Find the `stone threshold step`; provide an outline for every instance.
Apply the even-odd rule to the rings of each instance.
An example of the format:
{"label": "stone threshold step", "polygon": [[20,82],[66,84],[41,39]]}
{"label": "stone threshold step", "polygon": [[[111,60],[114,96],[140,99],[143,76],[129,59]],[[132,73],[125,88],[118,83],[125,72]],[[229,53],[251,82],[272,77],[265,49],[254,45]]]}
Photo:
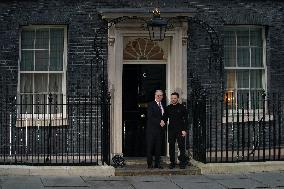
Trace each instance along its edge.
{"label": "stone threshold step", "polygon": [[[132,157],[128,158],[130,157],[126,157],[124,158],[125,160],[126,165],[145,165],[147,160],[146,161],[146,157],[134,157],[130,158]],[[170,162],[169,158],[167,157],[162,156],[161,159],[161,163],[164,164],[164,163],[169,164]]]}
{"label": "stone threshold step", "polygon": [[199,175],[201,174],[201,170],[198,168],[194,166],[189,166],[185,169],[179,169],[179,167],[178,167],[174,169],[169,169],[165,166],[164,165],[164,169],[148,169],[147,170],[146,165],[126,165],[125,167],[121,168],[115,168],[115,176],[138,176],[157,175]]}

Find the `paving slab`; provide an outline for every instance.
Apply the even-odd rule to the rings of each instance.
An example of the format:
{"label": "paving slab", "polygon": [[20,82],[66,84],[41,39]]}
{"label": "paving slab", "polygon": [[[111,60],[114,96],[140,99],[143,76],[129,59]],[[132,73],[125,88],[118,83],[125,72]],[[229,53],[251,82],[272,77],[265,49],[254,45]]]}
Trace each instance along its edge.
{"label": "paving slab", "polygon": [[85,182],[92,181],[124,181],[127,179],[123,176],[110,176],[108,177],[81,177]]}
{"label": "paving slab", "polygon": [[234,179],[218,180],[215,181],[217,182],[226,188],[230,189],[237,188],[249,188],[247,189],[256,188],[268,188],[268,185],[254,180],[243,178],[245,179],[236,179],[232,178]]}
{"label": "paving slab", "polygon": [[144,164],[128,165],[122,168],[116,168],[115,171],[115,175],[118,176],[138,176],[157,175],[161,175],[159,176],[166,175],[200,175],[201,172],[200,169],[194,166],[188,166],[184,169],[179,169],[178,167],[174,169],[169,169],[167,164],[163,164],[164,169],[148,169],[147,166],[144,160]]}
{"label": "paving slab", "polygon": [[206,189],[210,188],[211,189],[223,189],[224,187],[216,182],[204,176],[168,176],[169,180],[174,183],[181,188],[186,189],[193,189],[197,188]]}
{"label": "paving slab", "polygon": [[211,180],[221,180],[236,179],[248,179],[248,176],[244,174],[204,174],[204,178],[205,177]]}
{"label": "paving slab", "polygon": [[2,189],[40,189],[45,187],[42,184],[40,177],[36,177],[20,176],[10,176],[3,180],[3,183],[1,183]]}
{"label": "paving slab", "polygon": [[196,182],[211,182],[212,180],[204,176],[198,175],[194,176],[188,175],[179,176],[173,175],[174,176],[170,176],[167,178],[173,181],[186,182],[191,182],[189,183]]}
{"label": "paving slab", "polygon": [[135,176],[131,177],[126,177],[135,189],[146,189],[144,188],[151,189],[155,189],[159,188],[166,189],[181,189],[177,185],[170,181],[167,177],[159,176],[148,176],[138,177]]}
{"label": "paving slab", "polygon": [[45,188],[46,187],[88,187],[89,185],[85,182],[84,181],[81,177],[70,177],[72,176],[66,177],[57,177],[45,176],[47,177],[42,177],[41,180]]}
{"label": "paving slab", "polygon": [[225,189],[224,187],[217,183],[197,183],[193,182],[189,183],[190,182],[184,183],[186,182],[181,183],[177,182],[179,183],[175,183],[180,187],[178,188],[187,189]]}
{"label": "paving slab", "polygon": [[126,176],[125,178],[130,181],[148,182],[160,182],[169,181],[167,176]]}
{"label": "paving slab", "polygon": [[44,189],[93,189],[90,187],[44,187]]}
{"label": "paving slab", "polygon": [[88,184],[90,184],[90,188],[95,189],[115,189],[113,188],[118,189],[134,189],[134,187],[127,181],[126,180],[122,181],[100,181],[96,180],[98,181],[88,181]]}
{"label": "paving slab", "polygon": [[282,172],[264,172],[262,173],[253,173],[247,174],[248,177],[252,179],[260,182],[265,183],[271,187],[284,187],[284,173]]}

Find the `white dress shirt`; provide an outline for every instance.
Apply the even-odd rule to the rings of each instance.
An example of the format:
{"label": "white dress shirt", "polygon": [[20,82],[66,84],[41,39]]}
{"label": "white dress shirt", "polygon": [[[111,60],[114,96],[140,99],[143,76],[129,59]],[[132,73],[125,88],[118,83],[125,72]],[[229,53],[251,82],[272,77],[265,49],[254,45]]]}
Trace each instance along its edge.
{"label": "white dress shirt", "polygon": [[158,102],[155,100],[157,104],[161,109],[162,115],[164,114],[164,109],[161,102]]}

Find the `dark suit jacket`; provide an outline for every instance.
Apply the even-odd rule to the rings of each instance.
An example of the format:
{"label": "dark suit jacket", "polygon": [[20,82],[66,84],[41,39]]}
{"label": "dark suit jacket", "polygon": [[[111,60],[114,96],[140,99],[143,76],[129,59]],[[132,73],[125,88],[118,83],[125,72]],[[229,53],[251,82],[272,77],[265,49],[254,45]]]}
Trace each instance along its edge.
{"label": "dark suit jacket", "polygon": [[161,128],[160,123],[162,119],[162,114],[161,110],[157,104],[156,101],[153,101],[148,104],[147,113],[147,132],[148,134],[153,133],[161,132],[162,130],[162,126]]}
{"label": "dark suit jacket", "polygon": [[166,124],[169,119],[169,124],[168,126],[169,132],[176,132],[187,131],[187,111],[185,106],[179,103],[175,105],[170,104],[165,108],[165,112],[163,116],[163,119]]}

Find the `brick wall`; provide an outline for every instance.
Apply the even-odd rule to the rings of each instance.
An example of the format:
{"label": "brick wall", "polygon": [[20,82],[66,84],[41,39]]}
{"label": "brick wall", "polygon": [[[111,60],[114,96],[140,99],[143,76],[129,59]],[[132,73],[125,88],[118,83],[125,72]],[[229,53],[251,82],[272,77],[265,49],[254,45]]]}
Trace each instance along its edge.
{"label": "brick wall", "polygon": [[[152,7],[156,6],[153,1],[123,0],[99,0],[93,1],[89,0],[79,1],[70,0],[66,1],[53,0],[47,1],[42,0],[32,1],[27,0],[19,1],[16,0],[12,1],[0,1],[0,73],[1,93],[4,94],[1,88],[4,84],[8,86],[9,93],[15,95],[17,90],[19,49],[19,38],[21,26],[30,25],[49,25],[58,24],[68,26],[67,79],[67,95],[88,94],[90,87],[90,74],[91,60],[94,66],[102,62],[93,60],[95,53],[93,46],[96,33],[103,43],[101,57],[106,59],[107,49],[107,32],[99,33],[101,26],[105,26],[98,18],[96,8],[107,7]],[[160,3],[161,7],[170,7],[195,8],[198,12],[196,17],[203,20],[211,26],[217,31],[222,42],[223,31],[224,25],[262,25],[266,27],[267,77],[268,91],[276,90],[284,93],[284,2],[279,0],[272,1],[264,0],[253,0],[249,1],[243,0],[237,0],[233,1],[227,0],[197,0],[193,1],[165,0]],[[188,86],[189,96],[195,84],[199,84],[208,91],[220,92],[221,85],[220,78],[220,66],[213,63],[209,65],[208,58],[208,52],[210,52],[210,43],[209,38],[205,31],[199,26],[195,24],[189,25],[188,66]],[[107,78],[106,73],[102,73],[102,69],[98,69],[95,73],[93,79],[100,78]],[[98,92],[94,84],[94,95]]]}

